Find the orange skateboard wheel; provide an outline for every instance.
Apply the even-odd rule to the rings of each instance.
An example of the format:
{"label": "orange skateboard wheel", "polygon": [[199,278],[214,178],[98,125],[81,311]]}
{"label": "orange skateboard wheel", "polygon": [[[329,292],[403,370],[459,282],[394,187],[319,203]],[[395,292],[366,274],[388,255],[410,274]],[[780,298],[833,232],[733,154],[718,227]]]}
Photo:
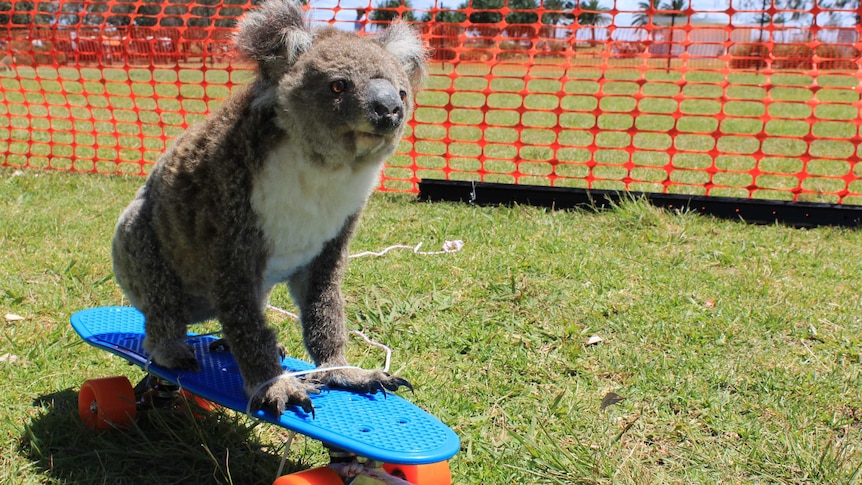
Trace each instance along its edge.
{"label": "orange skateboard wheel", "polygon": [[186,390],[179,391],[181,392],[183,401],[189,404],[193,414],[197,419],[204,416],[197,411],[210,412],[216,410],[218,406],[214,403],[198,396]]}
{"label": "orange skateboard wheel", "polygon": [[129,427],[136,418],[136,401],[132,385],[125,376],[112,377],[87,380],[82,384],[78,399],[79,416],[84,424],[91,429],[104,430],[116,427]]}
{"label": "orange skateboard wheel", "polygon": [[384,464],[383,468],[391,475],[404,479],[414,485],[451,485],[451,475],[448,461],[440,462],[422,465],[400,465]]}
{"label": "orange skateboard wheel", "polygon": [[343,481],[335,471],[327,467],[320,467],[280,477],[273,482],[273,485],[343,485]]}

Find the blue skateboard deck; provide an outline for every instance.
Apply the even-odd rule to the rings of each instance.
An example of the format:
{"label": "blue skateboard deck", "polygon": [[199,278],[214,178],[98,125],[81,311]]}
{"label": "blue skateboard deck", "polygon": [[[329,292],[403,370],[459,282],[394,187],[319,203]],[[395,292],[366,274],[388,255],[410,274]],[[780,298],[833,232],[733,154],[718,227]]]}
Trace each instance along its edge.
{"label": "blue skateboard deck", "polygon": [[[387,463],[418,465],[444,461],[455,455],[460,447],[460,440],[452,430],[432,415],[399,396],[389,393],[364,394],[341,390],[324,388],[320,394],[310,395],[315,411],[314,417],[293,405],[279,416],[260,410],[252,412],[253,417],[277,425],[363,457]],[[174,383],[193,394],[227,408],[245,413],[248,405],[238,367],[230,352],[209,350],[210,343],[217,338],[213,336],[188,334],[187,341],[194,349],[200,367],[200,371],[175,371],[148,362],[149,358],[142,346],[144,335],[144,316],[132,307],[103,307],[84,310],[71,315],[71,324],[85,342],[119,356],[161,378]],[[312,369],[313,364],[288,357],[282,361],[282,367],[289,372]]]}

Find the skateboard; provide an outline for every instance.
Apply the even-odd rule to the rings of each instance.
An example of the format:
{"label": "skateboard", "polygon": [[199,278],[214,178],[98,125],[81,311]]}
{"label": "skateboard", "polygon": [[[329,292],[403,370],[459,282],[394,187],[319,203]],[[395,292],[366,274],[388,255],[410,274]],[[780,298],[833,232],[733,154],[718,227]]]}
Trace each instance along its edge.
{"label": "skateboard", "polygon": [[[314,415],[307,413],[297,406],[290,406],[281,416],[262,410],[250,411],[237,364],[230,352],[210,347],[217,337],[213,335],[189,333],[186,341],[194,350],[200,367],[198,371],[170,370],[151,362],[142,345],[145,334],[143,314],[130,307],[102,307],[79,311],[71,316],[71,325],[85,342],[116,355],[145,370],[146,377],[134,388],[126,377],[92,379],[83,383],[79,396],[79,413],[86,426],[99,430],[132,425],[139,408],[153,405],[157,400],[185,399],[199,403],[204,409],[221,406],[320,441],[330,450],[331,465],[277,478],[273,485],[341,485],[345,483],[439,485],[452,484],[447,460],[459,451],[460,441],[457,435],[437,418],[408,401],[391,393],[364,394],[344,390],[324,388],[320,394],[309,395],[314,407]],[[305,361],[285,357],[281,364],[286,373],[314,369],[314,365]]]}

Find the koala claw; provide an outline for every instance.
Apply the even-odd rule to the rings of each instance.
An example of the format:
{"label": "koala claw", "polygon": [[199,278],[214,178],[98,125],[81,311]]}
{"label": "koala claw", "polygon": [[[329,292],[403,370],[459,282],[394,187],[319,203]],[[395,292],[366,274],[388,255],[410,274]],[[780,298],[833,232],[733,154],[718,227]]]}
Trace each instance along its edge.
{"label": "koala claw", "polygon": [[324,384],[331,387],[345,389],[357,392],[373,394],[379,391],[386,395],[386,391],[395,391],[400,387],[405,387],[413,391],[413,386],[405,379],[397,376],[393,376],[385,372],[378,370],[348,369],[342,369],[328,372],[319,380]]}
{"label": "koala claw", "polygon": [[415,392],[413,387],[411,383],[405,379],[394,375],[391,379],[391,383],[395,387],[388,389],[393,391],[398,389],[400,387],[405,387],[410,390],[411,394]]}
{"label": "koala claw", "polygon": [[314,408],[308,394],[318,394],[320,390],[316,384],[299,380],[293,377],[285,377],[277,380],[268,386],[256,392],[252,390],[249,394],[254,393],[251,398],[251,409],[262,409],[278,415],[282,414],[289,405],[297,405],[305,412],[312,415],[312,420],[315,416]]}

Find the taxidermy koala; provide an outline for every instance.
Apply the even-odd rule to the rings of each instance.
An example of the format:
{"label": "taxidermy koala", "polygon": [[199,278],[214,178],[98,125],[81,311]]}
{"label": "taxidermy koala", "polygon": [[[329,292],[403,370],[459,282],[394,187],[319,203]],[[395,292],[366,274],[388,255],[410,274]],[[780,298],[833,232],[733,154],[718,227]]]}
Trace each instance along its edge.
{"label": "taxidermy koala", "polygon": [[396,23],[377,37],[365,37],[331,28],[310,29],[299,6],[290,0],[268,0],[240,20],[234,44],[241,55],[258,63],[257,76],[244,90],[233,93],[221,108],[180,136],[162,155],[143,186],[120,217],[112,243],[115,276],[131,303],[146,316],[145,348],[157,364],[172,368],[197,369],[195,355],[184,341],[188,324],[216,317],[221,323],[224,339],[237,360],[246,390],[254,405],[280,413],[290,404],[314,412],[308,394],[323,385],[371,393],[411,386],[406,380],[380,371],[353,369],[320,372],[313,381],[291,378],[273,379],[281,374],[281,347],[263,315],[272,286],[285,281],[300,311],[304,344],[313,361],[320,367],[345,366],[346,331],[341,286],[349,242],[369,194],[377,184],[384,160],[394,152],[413,109],[412,97],[425,75],[426,50],[420,37],[407,25]]}

